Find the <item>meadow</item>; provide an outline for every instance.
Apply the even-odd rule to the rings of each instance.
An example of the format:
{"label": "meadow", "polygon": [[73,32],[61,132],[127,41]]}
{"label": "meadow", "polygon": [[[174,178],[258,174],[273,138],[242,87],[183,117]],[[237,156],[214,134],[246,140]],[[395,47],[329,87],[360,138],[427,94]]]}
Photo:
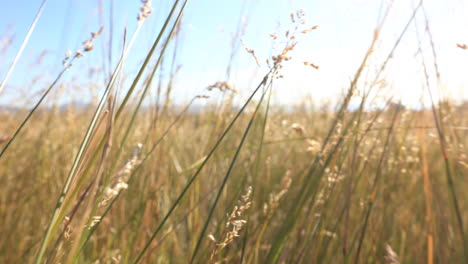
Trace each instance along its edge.
{"label": "meadow", "polygon": [[[259,79],[254,80],[250,95],[240,100],[231,83],[215,80],[206,90],[218,90],[222,99],[212,100],[201,94],[184,104],[172,103],[168,96],[174,88],[171,82],[157,84],[159,66],[164,59],[173,57],[165,51],[169,44],[177,39],[178,26],[186,1],[176,1],[139,70],[127,83],[118,81],[124,74],[122,69],[138,33],[128,36],[126,45],[97,100],[82,106],[45,103],[73,62],[88,52],[93,52],[93,41],[101,36],[102,30],[93,33],[79,51],[67,54],[63,70],[30,105],[20,108],[3,107],[0,112],[0,263],[427,263],[468,263],[468,237],[465,233],[468,214],[467,182],[464,177],[468,170],[468,105],[439,100],[419,109],[410,108],[389,98],[371,107],[382,82],[378,79],[365,79],[366,65],[376,48],[381,24],[349,85],[335,105],[311,106],[307,101],[288,107],[273,104],[271,100],[275,82],[282,77],[282,65],[291,59],[288,54],[300,43],[298,35],[312,34],[318,27],[302,24],[302,12],[291,13],[292,30],[271,38],[284,38],[278,53],[270,58],[268,71]],[[145,1],[138,18],[141,26],[151,10]],[[394,50],[380,66],[383,71]],[[253,58],[257,59],[253,49],[244,48]],[[150,93],[156,103],[145,104]],[[320,68],[312,63],[304,63],[304,67]],[[207,101],[200,108],[199,101]]]}

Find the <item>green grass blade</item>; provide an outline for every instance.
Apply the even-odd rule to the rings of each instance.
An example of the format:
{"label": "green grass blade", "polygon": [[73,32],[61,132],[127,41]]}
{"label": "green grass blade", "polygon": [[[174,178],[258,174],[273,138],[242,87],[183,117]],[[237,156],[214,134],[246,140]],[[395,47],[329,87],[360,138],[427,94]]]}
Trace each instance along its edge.
{"label": "green grass blade", "polygon": [[136,37],[138,30],[138,28],[126,50],[125,49],[119,62],[115,69],[114,73],[105,90],[86,132],[72,166],[70,170],[60,196],[57,201],[54,212],[49,224],[44,238],[39,251],[36,257],[35,263],[37,264],[41,263],[43,257],[54,232],[58,228],[60,220],[60,213],[65,197],[67,194],[75,177],[85,152],[92,137],[106,103],[111,90],[123,66],[126,57]]}
{"label": "green grass blade", "polygon": [[218,191],[217,195],[213,204],[210,209],[209,213],[199,237],[193,253],[191,259],[190,263],[194,263],[196,256],[201,245],[202,241],[205,237],[205,234],[212,216],[221,196],[225,186],[229,178],[242,148],[251,128],[266,93],[270,89],[267,89],[263,92],[254,112],[251,117],[247,126],[243,134],[240,142],[232,159],[229,167],[227,172],[223,179],[222,183]]}
{"label": "green grass blade", "polygon": [[194,174],[190,179],[171,207],[165,216],[141,251],[138,256],[133,263],[139,263],[146,251],[149,247],[156,236],[160,231],[171,215],[183,198],[188,190],[191,186],[215,151],[241,115],[250,102],[263,85],[265,85],[268,77],[271,72],[272,71],[268,72],[260,83],[245,102],[219,138],[209,152]]}
{"label": "green grass blade", "polygon": [[46,4],[48,0],[43,0],[43,1],[35,17],[35,18],[29,28],[28,32],[23,41],[20,48],[17,53],[4,78],[1,84],[0,85],[0,94],[1,94],[12,72],[23,52],[35,28],[38,21],[41,16]]}

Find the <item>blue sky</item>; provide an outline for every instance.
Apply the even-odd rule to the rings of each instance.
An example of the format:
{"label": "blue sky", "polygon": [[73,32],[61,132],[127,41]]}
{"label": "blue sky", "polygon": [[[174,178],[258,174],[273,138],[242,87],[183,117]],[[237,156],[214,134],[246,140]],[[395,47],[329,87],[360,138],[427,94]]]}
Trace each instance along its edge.
{"label": "blue sky", "polygon": [[[199,93],[203,93],[206,86],[218,81],[224,81],[226,69],[230,57],[232,35],[237,31],[239,23],[245,23],[244,42],[254,50],[262,63],[274,53],[270,33],[286,28],[290,23],[289,13],[304,8],[309,25],[319,25],[317,30],[302,38],[293,54],[293,61],[286,64],[284,70],[284,79],[278,81],[275,96],[277,102],[289,104],[300,101],[309,96],[315,101],[334,100],[349,83],[372,39],[374,28],[390,0],[333,0],[321,1],[299,0],[238,0],[234,1],[206,0],[190,0],[183,19],[181,40],[177,54],[177,64],[181,66],[173,96],[174,100],[184,101]],[[96,42],[95,49],[77,62],[61,83],[65,88],[58,89],[54,95],[62,101],[75,101],[98,94],[102,89],[104,72],[94,77],[88,75],[89,69],[102,69],[109,72],[108,52],[112,48],[114,65],[121,50],[124,27],[130,37],[135,28],[137,14],[142,2],[135,0],[113,0],[114,6],[112,33],[113,43],[109,45],[110,29],[110,0],[48,0],[46,7],[30,40],[5,90],[0,95],[0,103],[7,103],[12,100],[29,103],[61,69],[61,62],[67,49],[75,51],[90,34],[104,24],[104,33]],[[467,85],[468,52],[457,48],[455,43],[468,43],[468,3],[462,0],[426,0],[424,6],[430,25],[442,78],[443,93],[461,99],[468,99]],[[425,29],[424,15],[420,12],[395,54],[384,76],[389,88],[386,92],[410,105],[419,105],[422,86],[421,56],[417,55],[419,34],[425,60],[428,65],[433,65],[433,57]],[[13,35],[13,42],[7,48],[5,53],[0,53],[3,62],[0,66],[0,79],[4,76],[19,47],[42,1],[18,0],[4,2],[0,17],[0,41]],[[406,23],[418,1],[395,0],[382,34],[382,38],[367,70],[370,76],[380,65]],[[145,23],[126,67],[127,76],[131,80],[152,43],[173,1],[153,1],[154,12]],[[230,80],[240,92],[239,97],[245,96],[264,71],[266,67],[257,67],[252,57],[240,48],[233,65],[233,71]],[[320,66],[319,71],[303,66],[302,61],[309,61]],[[89,80],[98,83],[95,88],[87,87]],[[40,54],[44,54],[41,63],[37,65]],[[40,81],[31,84],[39,75]]]}

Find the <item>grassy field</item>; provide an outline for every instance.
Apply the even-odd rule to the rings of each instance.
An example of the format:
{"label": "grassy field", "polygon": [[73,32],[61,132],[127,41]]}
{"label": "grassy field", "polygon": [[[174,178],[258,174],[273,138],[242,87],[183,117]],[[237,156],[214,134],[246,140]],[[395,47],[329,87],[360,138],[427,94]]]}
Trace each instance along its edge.
{"label": "grassy field", "polygon": [[[193,107],[205,97],[199,95],[185,105],[174,105],[165,97],[173,88],[170,81],[165,87],[151,85],[163,57],[168,43],[177,37],[176,25],[185,7],[176,1],[174,12],[168,15],[161,38],[156,39],[131,86],[121,90],[116,83],[137,33],[128,39],[127,46],[98,100],[83,107],[43,106],[41,97],[26,108],[12,109],[4,108],[0,113],[0,263],[468,263],[468,238],[464,225],[468,220],[467,174],[468,170],[468,105],[456,105],[448,101],[436,102],[417,111],[388,100],[372,108],[373,97],[357,91],[373,91],[378,89],[378,80],[363,80],[363,72],[377,40],[379,28],[350,85],[336,105],[313,107],[306,103],[285,108],[271,103],[273,84],[281,75],[282,64],[289,59],[289,52],[295,48],[297,34],[312,32],[318,28],[301,24],[301,11],[292,15],[293,27],[285,36],[284,47],[270,59],[270,70],[252,86],[252,94],[238,104],[230,83],[218,82],[207,88],[221,90],[222,100],[210,101],[201,109]],[[144,105],[149,89],[157,89],[155,106]],[[82,52],[92,52],[92,42],[100,37],[98,32],[83,44]],[[85,59],[77,52],[68,55],[64,70],[76,59]],[[149,14],[144,5],[140,15],[141,25]],[[55,86],[55,81],[41,95],[44,99]],[[150,59],[157,61],[154,67],[149,66]]]}

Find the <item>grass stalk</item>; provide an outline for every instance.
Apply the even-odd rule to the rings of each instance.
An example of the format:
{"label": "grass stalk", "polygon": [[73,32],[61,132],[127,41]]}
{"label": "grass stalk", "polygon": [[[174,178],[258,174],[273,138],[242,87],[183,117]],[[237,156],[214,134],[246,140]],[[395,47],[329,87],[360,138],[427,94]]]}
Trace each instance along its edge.
{"label": "grass stalk", "polygon": [[38,21],[42,14],[48,0],[43,0],[33,21],[29,28],[29,29],[17,53],[4,78],[0,84],[0,94],[1,94],[8,80],[24,50],[36,26]]}
{"label": "grass stalk", "polygon": [[143,256],[155,238],[169,218],[173,212],[179,204],[186,193],[198,176],[208,161],[214,153],[225,137],[230,130],[244,111],[247,106],[261,87],[265,85],[270,72],[265,75],[263,79],[243,105],[232,120],[206,156],[203,161],[200,165],[197,170],[187,183],[161,222],[151,236],[133,263],[135,264],[140,262]]}

